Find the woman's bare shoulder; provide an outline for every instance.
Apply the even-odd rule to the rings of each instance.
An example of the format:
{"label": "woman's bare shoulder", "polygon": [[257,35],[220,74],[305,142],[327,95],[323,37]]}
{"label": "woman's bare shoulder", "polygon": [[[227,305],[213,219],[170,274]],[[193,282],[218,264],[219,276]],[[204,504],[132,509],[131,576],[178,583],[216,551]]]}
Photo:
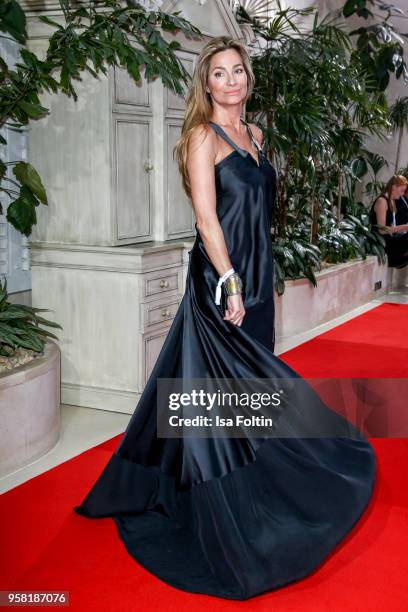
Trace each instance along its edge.
{"label": "woman's bare shoulder", "polygon": [[214,136],[214,131],[209,124],[204,123],[200,123],[193,127],[191,131],[190,137],[190,141],[196,143],[203,141],[212,141]]}
{"label": "woman's bare shoulder", "polygon": [[195,181],[210,180],[214,171],[215,161],[217,153],[217,144],[214,132],[209,125],[203,124],[199,124],[192,129],[189,137],[186,164],[190,176],[195,178]]}
{"label": "woman's bare shoulder", "polygon": [[206,156],[206,155],[215,154],[215,145],[216,141],[214,137],[214,131],[209,124],[201,123],[192,128],[189,140],[189,153],[195,153]]}
{"label": "woman's bare shoulder", "polygon": [[385,196],[380,195],[375,201],[374,206],[376,208],[386,208],[388,205],[387,198],[386,200]]}

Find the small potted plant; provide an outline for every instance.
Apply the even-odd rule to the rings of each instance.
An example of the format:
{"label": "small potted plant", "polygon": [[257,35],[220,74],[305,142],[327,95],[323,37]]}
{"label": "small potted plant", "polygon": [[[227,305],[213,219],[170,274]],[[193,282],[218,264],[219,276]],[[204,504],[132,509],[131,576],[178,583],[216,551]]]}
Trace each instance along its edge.
{"label": "small potted plant", "polygon": [[0,372],[10,370],[30,361],[39,355],[43,356],[47,336],[58,340],[56,335],[38,326],[39,324],[62,329],[61,325],[37,315],[35,313],[49,311],[49,309],[36,308],[26,305],[10,303],[7,299],[7,279],[4,279],[4,286],[0,278]]}

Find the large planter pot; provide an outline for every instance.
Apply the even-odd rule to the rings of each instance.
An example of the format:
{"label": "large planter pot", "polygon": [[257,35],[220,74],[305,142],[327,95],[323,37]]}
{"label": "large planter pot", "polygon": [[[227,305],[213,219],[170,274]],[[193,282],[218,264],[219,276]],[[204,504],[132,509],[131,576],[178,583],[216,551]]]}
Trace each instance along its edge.
{"label": "large planter pot", "polygon": [[24,365],[15,368],[8,372],[0,374],[0,477],[7,475],[39,458],[56,445],[60,436],[60,351],[58,345],[52,341],[48,341],[44,348],[44,355],[36,358]]}
{"label": "large planter pot", "polygon": [[275,323],[277,340],[290,339],[293,335],[308,331],[317,326],[330,321],[386,293],[394,287],[393,278],[394,271],[385,264],[379,264],[376,256],[368,256],[365,260],[357,259],[327,267],[316,273],[317,287],[313,286],[309,280],[305,278],[285,281],[285,290],[282,296],[275,296],[276,319]]}

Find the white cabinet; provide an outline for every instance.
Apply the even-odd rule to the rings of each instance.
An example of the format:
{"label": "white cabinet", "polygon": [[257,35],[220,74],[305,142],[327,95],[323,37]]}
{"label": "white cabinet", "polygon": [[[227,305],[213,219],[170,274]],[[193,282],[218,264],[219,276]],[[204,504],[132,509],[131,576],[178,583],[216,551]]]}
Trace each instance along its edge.
{"label": "white cabinet", "polygon": [[66,403],[128,413],[133,412],[172,323],[184,293],[188,253],[193,243],[181,241],[117,247],[104,247],[35,243],[31,244],[32,266],[32,302],[37,306],[52,309],[45,316],[62,325],[63,329],[51,330],[58,336],[61,353],[61,402]]}
{"label": "white cabinet", "polygon": [[184,289],[183,282],[184,278],[182,265],[168,270],[161,270],[141,275],[140,308],[140,329],[142,336],[139,378],[143,387],[151,372],[178,309]]}
{"label": "white cabinet", "polygon": [[[177,163],[173,158],[173,148],[180,135],[184,110],[184,99],[167,91],[158,80],[137,86],[123,68],[111,67],[108,75],[96,80],[87,74],[76,87],[79,95],[77,103],[62,94],[56,95],[43,94],[40,101],[51,110],[50,116],[31,124],[28,158],[38,170],[45,184],[51,205],[37,208],[38,223],[33,229],[32,240],[39,241],[112,246],[193,237],[195,233],[193,209],[182,189]],[[44,44],[43,38],[32,37],[30,47],[37,52]],[[191,53],[187,65],[192,67],[195,54]]]}

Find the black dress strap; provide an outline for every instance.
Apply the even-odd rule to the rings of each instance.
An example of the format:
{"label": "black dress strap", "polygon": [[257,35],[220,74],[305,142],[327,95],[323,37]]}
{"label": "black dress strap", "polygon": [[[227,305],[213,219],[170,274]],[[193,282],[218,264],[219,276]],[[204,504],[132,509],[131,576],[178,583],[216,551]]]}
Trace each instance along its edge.
{"label": "black dress strap", "polygon": [[[249,154],[246,150],[239,147],[228,135],[223,129],[221,126],[216,123],[212,121],[208,121],[213,128],[222,138],[228,142],[228,144],[237,151],[244,157]],[[243,121],[242,118],[241,121]]]}

